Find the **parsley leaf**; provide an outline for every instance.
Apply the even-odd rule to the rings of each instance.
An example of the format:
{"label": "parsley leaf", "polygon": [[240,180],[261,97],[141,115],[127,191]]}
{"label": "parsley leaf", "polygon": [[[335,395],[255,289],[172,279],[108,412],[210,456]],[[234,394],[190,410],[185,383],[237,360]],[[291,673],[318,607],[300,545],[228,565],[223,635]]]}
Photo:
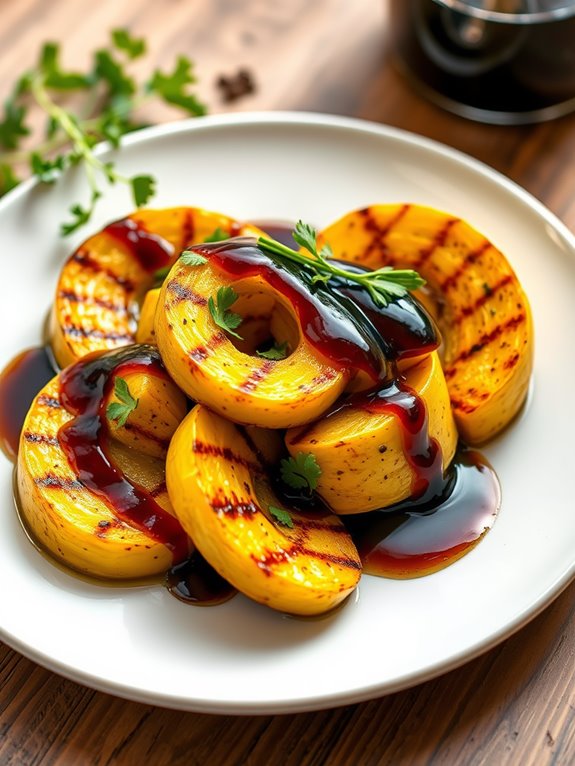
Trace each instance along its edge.
{"label": "parsley leaf", "polygon": [[1,164],[0,167],[0,196],[6,193],[17,186],[20,181],[15,175],[11,167],[8,165]]}
{"label": "parsley leaf", "polygon": [[147,203],[150,198],[154,196],[156,180],[152,176],[148,175],[133,176],[130,180],[134,202],[137,207],[139,207]]}
{"label": "parsley leaf", "polygon": [[282,525],[291,528],[295,527],[293,521],[288,511],[285,510],[272,505],[269,506],[269,511],[273,518],[274,518]]}
{"label": "parsley leaf", "polygon": [[296,224],[295,228],[292,234],[293,239],[301,246],[317,257],[317,245],[316,247],[317,231],[311,225],[304,223],[300,220]]}
{"label": "parsley leaf", "polygon": [[123,29],[117,29],[112,31],[112,40],[117,49],[125,52],[130,59],[134,59],[143,55],[146,51],[146,44],[144,39],[131,37],[127,30]]}
{"label": "parsley leaf", "polygon": [[30,159],[31,171],[43,182],[49,184],[54,183],[61,174],[66,165],[64,156],[59,156],[53,160],[47,159],[43,159],[38,153],[33,152]]}
{"label": "parsley leaf", "polygon": [[321,473],[321,469],[315,457],[312,453],[307,453],[299,452],[296,456],[281,460],[280,467],[281,478],[287,485],[295,489],[308,489],[310,492],[316,489]]}
{"label": "parsley leaf", "polygon": [[229,239],[230,235],[220,227],[218,227],[209,235],[204,240],[205,243],[224,241],[224,240]]}
{"label": "parsley leaf", "polygon": [[257,355],[263,358],[271,360],[280,360],[286,358],[287,354],[287,342],[284,342],[278,346],[277,342],[274,342],[274,345],[269,349],[265,351],[256,351]]}
{"label": "parsley leaf", "polygon": [[216,300],[211,295],[208,300],[208,307],[215,324],[233,336],[242,340],[242,336],[233,331],[243,322],[242,317],[238,314],[228,310],[238,299],[238,295],[232,287],[228,286],[223,286],[218,289]]}
{"label": "parsley leaf", "polygon": [[44,77],[44,84],[46,87],[58,90],[73,90],[86,87],[90,82],[89,77],[77,72],[67,72],[63,71],[59,63],[59,56],[60,46],[52,42],[44,44],[40,57],[39,68]]}
{"label": "parsley leaf", "polygon": [[114,383],[114,394],[121,401],[109,403],[106,412],[108,418],[116,422],[118,428],[124,426],[129,416],[138,406],[139,400],[133,397],[129,390],[127,382],[122,377],[116,377]]}
{"label": "parsley leaf", "polygon": [[187,266],[196,266],[204,264],[207,262],[207,258],[191,250],[184,250],[180,258],[183,264]]}
{"label": "parsley leaf", "polygon": [[[62,234],[71,234],[90,220],[97,200],[102,196],[101,184],[120,182],[129,186],[136,206],[145,205],[155,192],[155,181],[149,174],[139,174],[131,178],[125,177],[116,170],[114,162],[101,160],[92,150],[99,141],[108,140],[115,149],[119,146],[123,136],[144,126],[132,116],[147,100],[158,99],[179,107],[192,114],[202,114],[206,112],[189,88],[195,81],[190,60],[184,57],[178,59],[173,71],[169,74],[155,73],[152,84],[136,80],[129,69],[131,61],[146,53],[145,40],[133,37],[126,29],[116,29],[111,34],[111,45],[95,52],[89,69],[85,72],[66,70],[60,62],[60,45],[48,41],[41,49],[37,64],[18,78],[0,116],[0,148],[6,149],[0,154],[0,194],[4,193],[19,182],[15,172],[26,161],[32,172],[44,183],[53,183],[64,169],[76,165],[82,166],[89,186],[89,202],[74,203],[70,211],[72,218],[61,226]],[[34,117],[32,109],[41,110],[46,116],[44,134],[32,151],[20,148],[24,137],[29,135],[28,116]],[[69,106],[66,95],[74,92],[73,107]]]}
{"label": "parsley leaf", "polygon": [[205,114],[205,108],[189,90],[187,86],[195,83],[196,79],[192,72],[192,62],[186,56],[179,56],[172,74],[165,74],[156,69],[148,86],[149,91],[157,93],[168,103],[181,107],[194,116],[200,116]]}
{"label": "parsley leaf", "polygon": [[5,102],[4,109],[4,118],[0,123],[0,143],[7,149],[13,149],[17,147],[21,137],[29,135],[29,130],[24,123],[26,115],[26,110],[24,106],[17,105],[13,99],[9,99]]}

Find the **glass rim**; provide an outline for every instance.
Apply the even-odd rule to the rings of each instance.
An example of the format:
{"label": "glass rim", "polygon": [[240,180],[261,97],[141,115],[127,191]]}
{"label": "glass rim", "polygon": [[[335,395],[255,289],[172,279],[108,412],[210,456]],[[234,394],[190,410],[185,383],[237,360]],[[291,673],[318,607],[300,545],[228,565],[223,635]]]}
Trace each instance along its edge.
{"label": "glass rim", "polygon": [[461,12],[468,16],[488,21],[511,24],[528,24],[555,21],[575,16],[575,1],[567,0],[564,5],[551,9],[534,11],[508,12],[491,10],[474,6],[462,0],[434,0],[437,4],[452,10]]}

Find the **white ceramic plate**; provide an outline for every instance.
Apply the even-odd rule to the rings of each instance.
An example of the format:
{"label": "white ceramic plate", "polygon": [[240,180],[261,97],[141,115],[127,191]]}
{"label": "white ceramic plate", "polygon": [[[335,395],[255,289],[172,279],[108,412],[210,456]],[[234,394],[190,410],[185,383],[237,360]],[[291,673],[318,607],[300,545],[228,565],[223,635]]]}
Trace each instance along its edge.
{"label": "white ceramic plate", "polygon": [[[369,699],[429,679],[481,653],[520,627],[554,598],[575,574],[575,516],[573,512],[571,451],[574,425],[569,389],[575,375],[572,333],[575,326],[575,240],[562,224],[531,196],[492,170],[448,148],[413,135],[363,122],[317,115],[279,113],[208,118],[151,129],[130,137],[116,159],[125,175],[151,171],[160,181],[155,206],[200,205],[240,218],[304,220],[323,226],[351,209],[375,203],[406,201],[431,205],[467,219],[506,252],[531,298],[537,336],[536,365],[532,397],[522,417],[485,451],[500,476],[504,505],[493,529],[475,550],[447,569],[422,579],[395,581],[364,576],[356,596],[339,613],[320,621],[293,620],[239,597],[220,607],[201,609],[182,605],[162,588],[100,588],[65,574],[36,552],[22,532],[13,509],[10,464],[0,459],[2,534],[0,538],[0,638],[37,662],[79,682],[133,699],[177,708],[220,713],[264,713],[309,710]],[[25,184],[0,203],[0,240],[5,274],[0,283],[0,366],[25,347],[37,344],[62,259],[88,232],[62,243],[56,233],[70,203],[87,196],[80,176],[69,175],[51,190]],[[117,187],[105,195],[91,230],[130,211],[127,190]]]}

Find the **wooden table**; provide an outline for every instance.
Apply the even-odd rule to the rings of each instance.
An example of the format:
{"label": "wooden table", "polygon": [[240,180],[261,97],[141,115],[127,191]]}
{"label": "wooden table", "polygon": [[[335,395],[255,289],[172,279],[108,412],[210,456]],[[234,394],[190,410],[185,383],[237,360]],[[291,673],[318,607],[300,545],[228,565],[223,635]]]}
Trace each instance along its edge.
{"label": "wooden table", "polygon": [[[62,679],[0,644],[0,764],[171,764],[346,764],[566,764],[575,762],[575,583],[542,614],[514,636],[481,657],[440,678],[386,698],[323,712],[299,715],[234,717],[176,712],[121,700]],[[386,52],[386,13],[380,0],[247,0],[235,3],[224,0],[167,0],[161,4],[136,0],[50,0],[3,0],[0,5],[0,81],[3,96],[16,76],[34,61],[40,43],[51,37],[65,43],[65,61],[73,66],[87,62],[90,51],[106,42],[108,30],[123,25],[149,40],[151,62],[168,65],[180,51],[196,60],[201,94],[212,110],[303,109],[356,116],[404,128],[443,141],[486,162],[526,188],[575,230],[575,115],[537,126],[512,128],[483,126],[452,116],[421,100],[391,68]],[[230,105],[223,103],[214,82],[219,74],[232,74],[244,65],[254,74],[258,91]],[[158,109],[149,115],[157,121],[174,118],[167,110]]]}

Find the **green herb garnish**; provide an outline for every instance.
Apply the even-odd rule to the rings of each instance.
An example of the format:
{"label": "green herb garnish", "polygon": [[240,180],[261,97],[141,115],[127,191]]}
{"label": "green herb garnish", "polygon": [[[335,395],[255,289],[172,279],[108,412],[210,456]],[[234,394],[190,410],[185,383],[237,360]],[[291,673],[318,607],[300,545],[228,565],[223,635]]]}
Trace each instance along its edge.
{"label": "green herb garnish", "polygon": [[281,460],[280,467],[281,478],[287,485],[295,489],[308,489],[310,492],[316,489],[321,473],[321,469],[315,457],[312,453],[307,453],[299,452],[296,456]]}
{"label": "green herb garnish", "polygon": [[116,422],[118,428],[124,426],[129,416],[137,407],[139,403],[139,399],[134,398],[130,391],[126,380],[120,377],[116,377],[114,383],[114,393],[120,401],[110,403],[107,408],[106,414],[109,419]]}
{"label": "green herb garnish", "polygon": [[333,257],[331,247],[327,244],[317,251],[317,231],[309,225],[298,221],[292,236],[309,254],[298,252],[274,240],[264,236],[257,238],[257,244],[263,250],[304,266],[313,272],[312,282],[328,282],[333,278],[339,278],[359,284],[367,290],[376,305],[384,308],[394,297],[402,297],[409,291],[422,286],[425,282],[416,271],[408,269],[396,269],[385,267],[372,271],[356,273],[339,266],[329,260]]}
{"label": "green herb garnish", "polygon": [[196,266],[205,264],[207,262],[207,258],[191,250],[184,250],[181,255],[180,259],[183,264],[187,266]]}
{"label": "green herb garnish", "polygon": [[204,242],[207,243],[223,241],[230,238],[230,234],[224,230],[220,227],[217,227],[209,236],[204,239]]}
{"label": "green herb garnish", "polygon": [[234,331],[242,322],[242,318],[239,314],[229,311],[230,307],[237,301],[238,295],[232,287],[227,286],[219,287],[216,297],[216,301],[211,295],[208,300],[208,307],[212,317],[217,325],[231,335],[241,340],[243,338]]}
{"label": "green herb garnish", "polygon": [[278,360],[285,359],[287,355],[288,343],[284,342],[278,345],[277,342],[274,342],[273,346],[267,350],[263,351],[256,351],[257,355],[263,358],[270,360]]}
{"label": "green herb garnish", "polygon": [[282,525],[291,528],[295,527],[293,521],[289,512],[284,509],[279,508],[275,506],[269,505],[269,511],[273,518],[274,518]]}
{"label": "green herb garnish", "polygon": [[[53,183],[69,166],[80,165],[85,172],[90,191],[88,201],[73,204],[69,211],[72,218],[61,226],[62,235],[70,234],[88,222],[102,193],[103,184],[123,183],[130,186],[133,202],[138,207],[147,203],[155,191],[155,178],[143,173],[128,178],[117,171],[114,162],[101,160],[92,150],[96,143],[107,140],[115,149],[119,146],[123,135],[145,126],[133,116],[141,106],[154,98],[173,105],[192,115],[205,114],[205,108],[189,90],[194,81],[191,61],[184,57],[179,57],[171,74],[154,71],[149,82],[138,83],[129,70],[130,63],[146,53],[146,45],[143,39],[131,37],[125,29],[112,31],[110,47],[95,51],[89,72],[66,71],[60,64],[60,46],[51,42],[45,44],[35,67],[20,77],[4,106],[4,113],[0,120],[0,160],[0,194],[6,193],[20,181],[16,170],[25,164],[42,183]],[[28,119],[38,107],[47,115],[43,137],[32,152],[22,147],[22,142],[31,132]],[[67,96],[73,96],[76,107],[72,111],[67,102]]]}

